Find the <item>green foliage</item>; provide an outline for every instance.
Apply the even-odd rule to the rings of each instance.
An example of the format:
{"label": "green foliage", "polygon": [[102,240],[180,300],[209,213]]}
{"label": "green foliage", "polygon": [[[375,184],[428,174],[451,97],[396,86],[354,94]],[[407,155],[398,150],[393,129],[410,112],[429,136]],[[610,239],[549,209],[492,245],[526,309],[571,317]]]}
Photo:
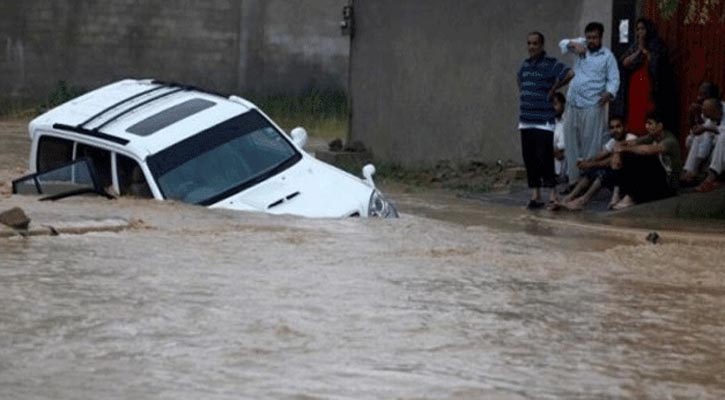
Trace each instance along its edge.
{"label": "green foliage", "polygon": [[69,86],[66,82],[61,80],[53,86],[43,102],[39,104],[37,100],[33,100],[29,98],[0,98],[0,116],[29,118],[41,114],[50,109],[79,96],[85,93],[87,90],[74,86]]}
{"label": "green foliage", "polygon": [[77,86],[69,86],[66,81],[62,80],[57,82],[48,95],[45,102],[40,105],[38,111],[39,114],[66,102],[83,94],[87,91]]}
{"label": "green foliage", "polygon": [[337,117],[342,118],[347,116],[347,95],[342,91],[313,91],[299,96],[279,95],[255,96],[250,99],[272,117],[275,114],[290,116],[301,116],[305,115],[320,118],[326,118]]}
{"label": "green foliage", "polygon": [[348,107],[346,94],[342,91],[313,91],[299,96],[281,95],[253,96],[249,99],[287,131],[297,126],[304,126],[312,136],[330,139],[346,137],[348,118]]}
{"label": "green foliage", "polygon": [[435,188],[453,190],[471,193],[482,193],[489,192],[495,188],[508,184],[501,168],[476,161],[458,162],[441,161],[432,167],[422,168],[405,168],[398,164],[386,163],[376,163],[376,180],[382,183],[391,182],[398,182],[422,188]]}
{"label": "green foliage", "polygon": [[357,177],[362,177],[362,169],[365,164],[370,163],[375,164],[376,172],[374,176],[375,181],[380,183],[393,182],[398,182],[416,186],[417,187],[424,187],[429,186],[429,178],[423,170],[415,169],[407,169],[397,164],[372,160],[361,163],[356,160],[352,160],[348,162],[344,161],[335,162],[334,166],[343,170]]}
{"label": "green foliage", "polygon": [[664,20],[670,20],[675,14],[679,5],[680,0],[658,0],[657,3],[661,15]]}

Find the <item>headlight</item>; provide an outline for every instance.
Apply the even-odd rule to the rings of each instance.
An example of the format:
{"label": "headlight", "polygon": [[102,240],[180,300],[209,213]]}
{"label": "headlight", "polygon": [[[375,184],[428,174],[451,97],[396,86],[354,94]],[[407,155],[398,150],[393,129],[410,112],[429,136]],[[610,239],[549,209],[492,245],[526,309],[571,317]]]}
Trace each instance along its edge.
{"label": "headlight", "polygon": [[368,217],[396,218],[400,217],[399,216],[397,211],[393,204],[388,201],[379,191],[373,189],[370,199],[368,209]]}

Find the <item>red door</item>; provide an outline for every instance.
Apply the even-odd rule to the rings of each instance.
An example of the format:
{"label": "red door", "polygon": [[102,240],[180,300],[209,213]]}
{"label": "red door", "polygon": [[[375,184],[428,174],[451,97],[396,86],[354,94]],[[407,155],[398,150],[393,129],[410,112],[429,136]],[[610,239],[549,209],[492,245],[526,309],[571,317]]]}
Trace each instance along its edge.
{"label": "red door", "polygon": [[725,86],[725,0],[644,0],[644,15],[654,21],[662,38],[669,47],[671,61],[674,67],[678,97],[677,101],[679,117],[679,135],[682,140],[686,137],[689,129],[687,125],[687,112],[690,104],[695,101],[697,90],[701,82],[707,80],[715,82],[723,90]]}

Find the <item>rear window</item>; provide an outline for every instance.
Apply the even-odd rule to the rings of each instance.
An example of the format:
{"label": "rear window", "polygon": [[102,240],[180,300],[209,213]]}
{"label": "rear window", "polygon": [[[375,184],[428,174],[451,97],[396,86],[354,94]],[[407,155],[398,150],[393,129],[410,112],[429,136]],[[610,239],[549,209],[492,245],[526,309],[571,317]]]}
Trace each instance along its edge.
{"label": "rear window", "polygon": [[197,113],[214,106],[216,103],[203,99],[191,99],[160,112],[137,123],[127,129],[128,132],[141,136],[147,136]]}

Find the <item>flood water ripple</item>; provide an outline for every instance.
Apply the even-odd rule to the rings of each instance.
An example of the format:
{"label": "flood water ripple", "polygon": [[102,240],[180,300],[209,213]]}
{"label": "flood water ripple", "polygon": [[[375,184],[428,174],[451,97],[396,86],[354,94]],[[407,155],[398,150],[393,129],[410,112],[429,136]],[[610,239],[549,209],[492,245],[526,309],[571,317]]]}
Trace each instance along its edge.
{"label": "flood water ripple", "polygon": [[169,206],[170,223],[145,230],[0,240],[0,398],[17,399],[237,399],[241,398],[316,399],[625,398],[725,398],[725,274],[721,249],[677,244],[659,245],[624,244],[615,238],[591,251],[556,246],[556,240],[510,229],[452,224],[407,215],[398,221],[308,220],[246,216],[230,223],[229,215],[200,210],[180,219]]}

